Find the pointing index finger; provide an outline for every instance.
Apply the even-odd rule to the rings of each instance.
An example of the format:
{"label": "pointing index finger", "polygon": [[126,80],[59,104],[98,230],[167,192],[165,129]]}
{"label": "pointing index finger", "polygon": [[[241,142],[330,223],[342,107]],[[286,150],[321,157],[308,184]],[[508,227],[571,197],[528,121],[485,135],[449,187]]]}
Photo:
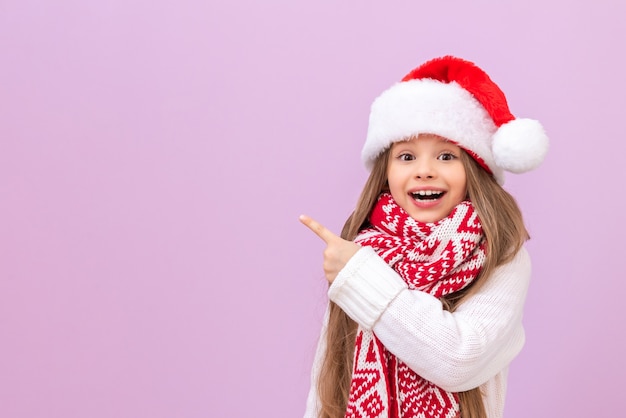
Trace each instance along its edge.
{"label": "pointing index finger", "polygon": [[319,237],[328,244],[329,242],[337,237],[335,234],[319,223],[311,218],[305,215],[300,215],[299,219],[301,223],[308,227],[311,230]]}

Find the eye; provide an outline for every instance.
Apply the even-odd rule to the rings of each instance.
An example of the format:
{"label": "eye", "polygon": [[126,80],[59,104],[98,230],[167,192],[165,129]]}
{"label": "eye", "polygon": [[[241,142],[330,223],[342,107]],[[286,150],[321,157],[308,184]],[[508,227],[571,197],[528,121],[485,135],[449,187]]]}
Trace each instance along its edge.
{"label": "eye", "polygon": [[456,155],[450,152],[442,152],[438,157],[439,160],[444,161],[450,161],[456,159],[457,157]]}
{"label": "eye", "polygon": [[415,157],[411,154],[406,152],[399,154],[397,158],[401,161],[411,161],[415,159]]}

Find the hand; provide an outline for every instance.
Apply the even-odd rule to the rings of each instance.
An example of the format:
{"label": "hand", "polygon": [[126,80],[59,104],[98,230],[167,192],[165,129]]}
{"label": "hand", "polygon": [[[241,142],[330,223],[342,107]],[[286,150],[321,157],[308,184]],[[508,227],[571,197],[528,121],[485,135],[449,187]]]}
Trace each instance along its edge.
{"label": "hand", "polygon": [[323,268],[327,279],[329,283],[333,282],[339,272],[356,252],[360,249],[359,245],[344,239],[336,235],[319,223],[307,216],[301,215],[299,220],[325,242],[327,246],[323,253],[324,259]]}

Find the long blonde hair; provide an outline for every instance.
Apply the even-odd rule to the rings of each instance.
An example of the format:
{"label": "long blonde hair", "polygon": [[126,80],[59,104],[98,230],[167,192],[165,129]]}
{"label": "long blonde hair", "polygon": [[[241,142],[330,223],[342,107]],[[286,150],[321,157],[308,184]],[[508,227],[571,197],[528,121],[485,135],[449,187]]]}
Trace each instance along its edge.
{"label": "long blonde hair", "polygon": [[[529,236],[523,222],[522,214],[514,198],[499,185],[491,175],[476,163],[464,150],[460,155],[467,175],[467,195],[472,202],[481,221],[487,242],[486,261],[482,271],[470,287],[441,300],[445,308],[452,311],[467,297],[478,289],[484,280],[491,275],[495,268],[511,260]],[[321,406],[319,418],[344,418],[350,389],[357,324],[350,318],[334,303],[330,301],[328,326],[326,336],[326,351],[321,367],[317,388]],[[377,159],[359,198],[355,209],[345,223],[340,237],[349,240],[354,240],[360,230],[368,226],[368,217],[380,193],[387,190],[387,169],[390,151],[388,147]],[[480,390],[478,387],[468,391],[458,393],[462,418],[487,418]]]}

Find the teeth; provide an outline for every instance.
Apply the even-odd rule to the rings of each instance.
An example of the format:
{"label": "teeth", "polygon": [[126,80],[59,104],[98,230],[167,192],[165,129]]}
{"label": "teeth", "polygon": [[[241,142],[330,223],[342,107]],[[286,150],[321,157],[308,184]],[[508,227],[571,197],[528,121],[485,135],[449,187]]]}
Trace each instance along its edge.
{"label": "teeth", "polygon": [[423,190],[412,193],[412,194],[415,199],[424,200],[431,200],[440,198],[443,194],[444,192],[439,191],[427,190]]}

